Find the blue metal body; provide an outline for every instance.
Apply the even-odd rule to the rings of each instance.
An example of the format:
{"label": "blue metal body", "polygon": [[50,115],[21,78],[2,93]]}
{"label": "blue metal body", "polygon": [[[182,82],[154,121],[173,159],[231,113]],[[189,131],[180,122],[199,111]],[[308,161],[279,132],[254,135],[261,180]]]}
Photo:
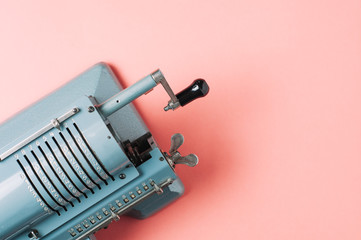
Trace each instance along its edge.
{"label": "blue metal body", "polygon": [[[149,132],[144,123],[130,102],[154,87],[156,83],[150,75],[123,91],[107,64],[99,63],[61,88],[17,115],[0,126],[0,153],[10,152],[0,163],[0,239],[37,239],[28,234],[36,228],[38,239],[85,239],[114,220],[120,215],[126,213],[138,218],[145,218],[179,197],[184,193],[183,185],[151,136],[147,138],[150,148],[147,160],[136,167],[126,154],[123,143],[135,141]],[[17,144],[37,132],[52,121],[69,112],[72,113],[59,123],[53,122],[54,127],[27,142],[20,148],[16,148]],[[163,195],[156,194],[158,186],[163,187]],[[13,152],[7,150],[15,148]]]}

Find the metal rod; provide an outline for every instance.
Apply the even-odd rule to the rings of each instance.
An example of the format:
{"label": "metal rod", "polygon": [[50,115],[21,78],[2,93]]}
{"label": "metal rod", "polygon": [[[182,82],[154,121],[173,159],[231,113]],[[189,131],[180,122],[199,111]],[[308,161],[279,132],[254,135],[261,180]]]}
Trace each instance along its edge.
{"label": "metal rod", "polygon": [[148,92],[152,89],[157,85],[157,83],[150,74],[134,84],[120,92],[104,102],[96,106],[101,113],[104,117],[107,117],[117,111],[137,98],[142,95]]}
{"label": "metal rod", "polygon": [[45,133],[54,128],[59,128],[61,123],[63,122],[72,116],[79,112],[79,108],[76,107],[66,113],[55,119],[52,119],[49,124],[46,125],[34,133],[24,139],[14,146],[7,150],[1,154],[0,155],[0,161],[4,160],[6,158],[12,154],[25,146],[37,138],[41,136]]}

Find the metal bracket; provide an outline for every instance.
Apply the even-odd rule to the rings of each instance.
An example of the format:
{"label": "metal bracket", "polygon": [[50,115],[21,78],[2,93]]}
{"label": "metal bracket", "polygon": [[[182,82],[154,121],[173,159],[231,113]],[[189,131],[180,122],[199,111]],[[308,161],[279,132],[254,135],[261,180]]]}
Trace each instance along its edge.
{"label": "metal bracket", "polygon": [[180,106],[179,100],[178,99],[171,88],[168,83],[159,69],[154,72],[151,75],[155,82],[158,84],[160,83],[163,87],[170,97],[170,99],[167,106],[163,109],[166,111],[170,110],[170,109],[174,110]]}

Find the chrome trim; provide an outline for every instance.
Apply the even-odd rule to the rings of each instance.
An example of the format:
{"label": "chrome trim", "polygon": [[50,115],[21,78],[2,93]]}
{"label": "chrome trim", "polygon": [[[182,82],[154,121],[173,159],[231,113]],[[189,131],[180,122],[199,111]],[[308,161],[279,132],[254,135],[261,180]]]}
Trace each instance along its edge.
{"label": "chrome trim", "polygon": [[76,107],[57,118],[53,119],[51,119],[49,124],[46,125],[17,144],[4,152],[0,156],[0,162],[7,158],[8,157],[15,152],[19,150],[36,139],[41,136],[45,133],[54,128],[56,128],[60,130],[60,124],[80,111],[79,108]]}

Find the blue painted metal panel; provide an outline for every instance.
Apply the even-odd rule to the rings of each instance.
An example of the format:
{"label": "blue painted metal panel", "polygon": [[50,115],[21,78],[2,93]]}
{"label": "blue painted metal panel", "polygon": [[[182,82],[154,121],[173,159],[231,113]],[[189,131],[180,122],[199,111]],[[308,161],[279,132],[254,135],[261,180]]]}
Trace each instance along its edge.
{"label": "blue painted metal panel", "polygon": [[[137,167],[130,162],[120,145],[120,141],[133,141],[149,131],[131,104],[125,106],[105,119],[96,111],[88,111],[88,107],[104,101],[117,93],[122,88],[107,65],[98,64],[69,83],[0,126],[0,153],[32,134],[53,119],[77,106],[80,111],[62,123],[60,131],[54,128],[20,149],[0,163],[0,239],[6,238],[13,239],[28,240],[29,229],[37,229],[42,239],[84,239],[92,233],[108,224],[114,217],[113,212],[124,214],[126,209],[128,214],[141,219],[148,216],[183,194],[183,186],[173,170],[163,158],[162,151],[153,145],[149,160]],[[147,76],[132,90],[119,95],[114,99],[124,103],[130,102],[155,84],[151,76]],[[164,193],[160,195],[154,194],[156,188],[150,183],[165,184],[170,178],[173,183],[164,187]],[[119,107],[109,106],[107,113]]]}
{"label": "blue painted metal panel", "polygon": [[[5,180],[0,183],[1,195],[6,196],[0,200],[0,206],[6,207],[0,216],[1,235],[6,236],[19,230],[31,223],[33,224],[45,215],[51,215],[54,211],[58,214],[72,208],[69,204],[74,199],[69,192],[78,197],[94,192],[94,188],[108,184],[110,177],[126,167],[135,169],[132,173],[122,185],[139,175],[134,167],[108,129],[98,112],[88,112],[87,110],[92,104],[88,97],[83,96],[69,107],[64,108],[64,112],[75,107],[79,108],[79,112],[61,124],[61,131],[55,128],[40,136],[1,162],[4,166],[7,163],[9,172],[13,172],[13,175],[5,177],[19,184],[15,187],[11,182],[12,194],[6,193],[9,182]],[[49,174],[54,175],[59,173],[51,171],[51,166],[61,170],[60,165],[64,168],[63,183],[69,191],[62,188],[56,178],[50,178]],[[26,220],[13,215],[18,212],[26,212]],[[15,205],[12,198],[18,199],[19,195],[24,197]],[[51,120],[44,120],[44,125]],[[8,224],[9,218],[14,219]],[[76,192],[75,185],[80,190]],[[57,166],[51,164],[57,162]],[[29,212],[28,207],[32,206]],[[33,132],[38,131],[34,128]],[[23,138],[28,137],[24,134]]]}

